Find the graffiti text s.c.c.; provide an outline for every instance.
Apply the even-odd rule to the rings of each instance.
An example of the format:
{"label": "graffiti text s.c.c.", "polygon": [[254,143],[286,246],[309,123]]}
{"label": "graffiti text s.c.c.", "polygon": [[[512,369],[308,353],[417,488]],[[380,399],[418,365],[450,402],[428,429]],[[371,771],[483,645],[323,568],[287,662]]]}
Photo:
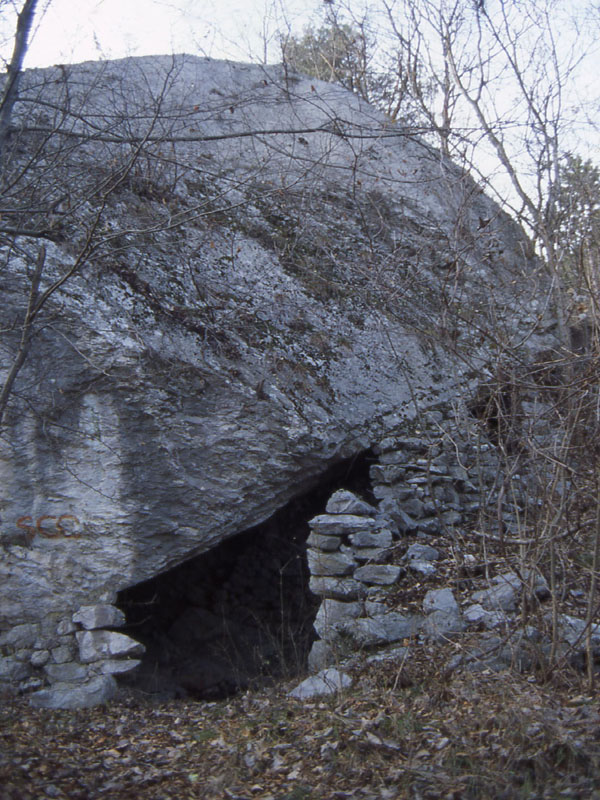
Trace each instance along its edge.
{"label": "graffiti text s.c.c.", "polygon": [[58,538],[62,537],[71,538],[79,538],[80,521],[76,516],[67,513],[59,516],[49,515],[42,515],[34,522],[33,518],[29,515],[20,517],[16,522],[16,526],[20,529],[25,531],[29,544],[37,534],[49,538]]}

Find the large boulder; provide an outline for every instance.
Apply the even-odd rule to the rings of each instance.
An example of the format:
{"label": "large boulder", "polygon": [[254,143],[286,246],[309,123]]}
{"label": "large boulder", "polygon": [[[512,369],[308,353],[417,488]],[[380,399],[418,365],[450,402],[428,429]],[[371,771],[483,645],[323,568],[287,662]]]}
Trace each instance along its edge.
{"label": "large boulder", "polygon": [[0,381],[5,378],[16,356],[33,263],[42,240],[47,250],[41,292],[58,283],[37,316],[31,348],[13,388],[0,441],[0,594],[0,632],[43,619],[35,646],[39,652],[80,606],[114,602],[116,592],[173,566],[262,521],[291,498],[309,489],[329,467],[366,449],[391,432],[411,429],[417,413],[447,404],[473,390],[492,355],[486,334],[501,320],[503,353],[522,340],[532,347],[537,321],[535,262],[520,229],[483,192],[471,178],[401,124],[395,124],[339,86],[317,82],[283,70],[182,56],[134,59],[26,72],[15,120],[13,170],[34,154],[27,190],[47,209],[42,225],[31,198],[21,224],[38,225],[40,236],[18,238],[3,248],[0,281],[5,322],[0,357]]}

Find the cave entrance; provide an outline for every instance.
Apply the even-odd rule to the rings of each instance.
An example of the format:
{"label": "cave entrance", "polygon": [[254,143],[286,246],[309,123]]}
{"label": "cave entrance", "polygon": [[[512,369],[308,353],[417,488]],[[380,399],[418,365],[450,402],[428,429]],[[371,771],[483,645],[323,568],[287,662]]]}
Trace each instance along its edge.
{"label": "cave entrance", "polygon": [[306,558],[306,540],[309,533],[308,520],[323,511],[330,495],[338,489],[347,488],[373,503],[369,478],[369,466],[377,459],[370,450],[336,464],[319,478],[316,487],[292,500],[263,523],[231,537],[213,549],[151,579],[121,591],[116,604],[124,611],[127,621],[124,631],[147,647],[142,663],[136,672],[120,678],[126,685],[157,697],[189,696],[203,700],[219,699],[246,688],[263,685],[273,680],[290,677],[303,671],[314,636],[313,622],[321,600],[309,591],[309,574]]}

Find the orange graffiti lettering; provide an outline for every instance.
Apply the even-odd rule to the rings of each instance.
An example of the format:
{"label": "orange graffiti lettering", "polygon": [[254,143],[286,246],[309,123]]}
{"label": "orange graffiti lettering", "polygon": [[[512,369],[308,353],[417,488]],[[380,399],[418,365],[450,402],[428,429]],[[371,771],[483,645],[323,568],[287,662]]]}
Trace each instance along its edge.
{"label": "orange graffiti lettering", "polygon": [[[34,526],[33,519],[30,515],[23,516],[17,519],[16,526],[20,529],[26,531],[26,537],[27,543],[29,546],[37,534],[51,539],[63,537],[68,538],[80,538],[80,534],[74,530],[71,530],[63,524],[70,520],[78,526],[81,524],[79,519],[74,515],[66,513],[57,517],[53,515],[43,515],[37,518]],[[44,523],[51,520],[54,524],[54,531],[51,525],[45,528]]]}

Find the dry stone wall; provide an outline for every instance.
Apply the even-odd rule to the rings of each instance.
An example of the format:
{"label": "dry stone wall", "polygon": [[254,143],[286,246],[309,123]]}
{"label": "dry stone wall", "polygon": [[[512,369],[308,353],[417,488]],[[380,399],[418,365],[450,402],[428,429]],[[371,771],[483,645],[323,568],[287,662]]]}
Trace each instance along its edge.
{"label": "dry stone wall", "polygon": [[[435,640],[461,633],[466,625],[453,592],[449,588],[429,591],[423,600],[423,614],[405,614],[389,603],[389,590],[397,587],[407,573],[415,573],[425,578],[435,575],[439,551],[426,541],[433,536],[445,535],[451,543],[462,526],[472,526],[484,507],[494,507],[503,484],[502,473],[494,448],[481,437],[481,432],[464,417],[460,422],[440,412],[432,412],[423,427],[415,427],[413,434],[387,437],[377,448],[378,460],[370,469],[373,494],[379,501],[376,508],[347,491],[337,491],[327,503],[326,513],[311,520],[308,556],[311,590],[322,599],[314,626],[318,637],[309,656],[310,669],[317,671],[360,649],[394,644],[418,635]],[[503,519],[508,519],[515,508],[507,505],[503,510]],[[476,602],[467,610],[471,618],[477,616]],[[405,551],[400,560],[396,555],[399,548]],[[405,541],[415,540],[405,549]]]}
{"label": "dry stone wall", "polygon": [[[554,653],[580,669],[587,664],[586,620],[565,614],[558,615],[554,642],[548,632],[553,626],[549,585],[543,573],[530,568],[500,569],[495,575],[479,569],[473,554],[461,554],[461,547],[478,535],[496,537],[495,524],[518,531],[516,515],[526,510],[526,479],[512,473],[509,486],[494,448],[471,422],[437,414],[429,416],[429,423],[410,433],[386,438],[377,449],[379,462],[371,467],[372,489],[379,502],[371,507],[346,491],[333,494],[324,513],[311,521],[309,563],[312,567],[311,588],[322,600],[314,625],[317,636],[309,657],[309,667],[321,681],[316,688],[309,680],[291,693],[302,698],[340,690],[331,680],[324,691],[322,677],[332,665],[350,668],[357,653],[371,650],[367,663],[384,659],[407,660],[414,645],[439,643],[464,634],[459,651],[446,663],[446,669],[493,670],[530,670]],[[442,546],[463,562],[462,567],[481,577],[469,580],[469,588],[459,599],[455,587],[428,588],[436,579]],[[419,611],[402,612],[402,588],[412,583],[421,586]],[[600,624],[589,625],[590,646],[594,659],[600,659]],[[525,625],[522,616],[524,598],[531,613]],[[335,568],[343,563],[343,574]]]}
{"label": "dry stone wall", "polygon": [[134,669],[141,663],[136,657],[144,653],[143,645],[128,636],[112,630],[126,622],[120,609],[108,604],[81,606],[73,615],[59,618],[51,614],[39,623],[30,623],[18,626],[0,636],[0,686],[17,688],[23,692],[32,692],[31,699],[34,705],[51,708],[73,708],[93,705],[110,700],[116,689],[115,675]]}

